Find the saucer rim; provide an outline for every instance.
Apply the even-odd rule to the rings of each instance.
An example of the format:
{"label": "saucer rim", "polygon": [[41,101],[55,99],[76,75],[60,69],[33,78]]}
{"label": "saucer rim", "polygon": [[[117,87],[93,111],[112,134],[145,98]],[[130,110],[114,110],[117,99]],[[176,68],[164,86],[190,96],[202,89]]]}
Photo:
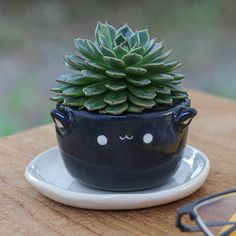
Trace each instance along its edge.
{"label": "saucer rim", "polygon": [[[193,178],[184,183],[165,190],[160,190],[153,188],[154,191],[150,192],[143,192],[146,190],[136,191],[120,192],[104,191],[104,194],[75,192],[64,189],[46,182],[42,181],[30,174],[29,168],[33,165],[35,161],[45,158],[49,152],[60,148],[57,146],[53,147],[46,150],[37,155],[25,168],[24,176],[29,183],[42,194],[58,202],[68,205],[82,208],[91,209],[100,209],[104,210],[119,209],[133,209],[149,207],[163,204],[178,200],[187,196],[191,194],[201,187],[205,182],[210,170],[210,164],[207,155],[200,150],[196,148],[191,145],[186,145],[185,148],[189,148],[195,152],[198,152],[204,161],[204,166],[202,170]],[[96,206],[92,205],[96,203]]]}

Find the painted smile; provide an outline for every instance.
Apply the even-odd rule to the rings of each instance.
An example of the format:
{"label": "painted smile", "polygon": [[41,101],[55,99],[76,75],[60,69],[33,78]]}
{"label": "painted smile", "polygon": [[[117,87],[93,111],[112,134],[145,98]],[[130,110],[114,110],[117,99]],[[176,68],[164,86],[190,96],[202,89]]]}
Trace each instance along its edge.
{"label": "painted smile", "polygon": [[127,135],[123,136],[125,137],[119,136],[120,140],[126,140],[124,139],[132,140],[134,136],[130,136],[130,137]]}

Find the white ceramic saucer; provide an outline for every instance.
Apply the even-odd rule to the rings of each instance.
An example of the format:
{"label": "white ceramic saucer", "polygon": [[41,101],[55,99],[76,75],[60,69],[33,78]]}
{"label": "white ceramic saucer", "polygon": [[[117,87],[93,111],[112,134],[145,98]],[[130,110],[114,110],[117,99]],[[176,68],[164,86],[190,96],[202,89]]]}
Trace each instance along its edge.
{"label": "white ceramic saucer", "polygon": [[191,194],[204,184],[209,172],[209,161],[206,155],[193,147],[188,145],[185,150],[184,156],[177,172],[167,183],[161,186],[143,191],[121,192],[112,192],[95,189],[85,186],[74,179],[65,169],[58,147],[51,148],[40,154],[28,164],[25,170],[25,176],[32,186],[44,195],[58,202],[71,206],[90,209],[112,210],[119,209],[133,209],[151,207],[171,202],[185,197]]}

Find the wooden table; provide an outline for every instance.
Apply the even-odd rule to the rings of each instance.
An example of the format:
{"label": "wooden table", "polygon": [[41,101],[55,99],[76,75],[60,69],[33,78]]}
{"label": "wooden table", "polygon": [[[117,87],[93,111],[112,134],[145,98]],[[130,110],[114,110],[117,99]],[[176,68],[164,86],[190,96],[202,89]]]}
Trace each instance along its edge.
{"label": "wooden table", "polygon": [[[56,145],[56,141],[54,131],[54,127],[51,125],[42,126],[22,133],[0,139],[0,235],[8,236],[15,235],[108,235],[155,235],[159,236],[166,235],[186,235],[178,231],[175,226],[176,209],[182,205],[193,200],[216,192],[225,190],[236,186],[236,102],[226,99],[210,95],[201,92],[191,91],[192,104],[199,112],[197,118],[192,122],[188,142],[205,152],[208,156],[210,160],[211,168],[210,174],[204,186],[195,193],[188,197],[173,203],[148,209],[125,211],[96,211],[79,209],[65,206],[48,199],[33,189],[25,179],[23,174],[25,166],[39,153],[48,148]],[[192,235],[202,235],[196,233]]]}

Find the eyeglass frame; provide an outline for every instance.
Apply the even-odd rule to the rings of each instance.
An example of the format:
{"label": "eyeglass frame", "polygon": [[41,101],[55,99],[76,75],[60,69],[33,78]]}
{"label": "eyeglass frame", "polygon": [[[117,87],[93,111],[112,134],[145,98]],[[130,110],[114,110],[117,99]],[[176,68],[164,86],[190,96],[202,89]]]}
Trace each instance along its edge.
{"label": "eyeglass frame", "polygon": [[[214,194],[206,197],[201,198],[192,202],[188,203],[181,207],[177,209],[176,222],[176,227],[180,229],[180,231],[185,232],[198,232],[202,231],[204,233],[208,236],[213,236],[213,235],[209,230],[207,227],[212,226],[222,226],[235,224],[235,226],[231,227],[230,229],[236,230],[236,222],[216,222],[216,224],[206,225],[195,212],[195,207],[201,203],[205,201],[207,201],[213,199],[222,195],[229,194],[235,192],[236,194],[236,188],[232,188],[232,189]],[[187,225],[182,222],[181,221],[184,215],[189,215],[190,219],[191,220],[196,222],[197,226],[191,226]]]}

